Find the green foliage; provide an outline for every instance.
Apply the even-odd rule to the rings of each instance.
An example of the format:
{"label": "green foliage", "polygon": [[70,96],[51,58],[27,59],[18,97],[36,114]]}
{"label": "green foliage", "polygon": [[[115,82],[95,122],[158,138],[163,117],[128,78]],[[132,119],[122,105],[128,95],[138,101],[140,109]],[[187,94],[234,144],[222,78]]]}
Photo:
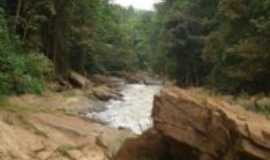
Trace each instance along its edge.
{"label": "green foliage", "polygon": [[[20,17],[17,26],[17,33],[23,41],[24,45],[28,48],[35,50],[40,50],[53,61],[57,75],[64,77],[70,69],[85,73],[100,72],[106,72],[126,70],[136,70],[140,63],[134,42],[135,35],[133,31],[139,20],[143,11],[136,11],[132,8],[127,9],[113,4],[107,0],[83,0],[79,1],[65,0],[54,1],[52,0],[30,0],[28,1],[23,1]],[[15,16],[14,14],[9,16],[12,22]]]}
{"label": "green foliage", "polygon": [[[83,0],[79,1],[67,0],[30,0],[26,1],[6,1],[3,6],[7,10],[8,15],[3,16],[3,11],[1,11],[0,43],[1,61],[0,67],[1,73],[0,77],[2,85],[1,92],[39,92],[43,89],[41,81],[51,73],[52,66],[47,59],[48,58],[53,62],[53,66],[57,76],[64,79],[70,69],[85,73],[108,73],[118,71],[131,71],[146,70],[177,79],[178,84],[182,86],[195,85],[208,85],[225,91],[238,93],[244,91],[251,92],[270,91],[270,70],[269,72],[270,62],[269,46],[270,40],[270,5],[269,0],[254,1],[249,0],[164,0],[156,5],[156,12],[136,10],[132,8],[124,8],[107,0]],[[6,24],[7,19],[9,23],[9,29]],[[21,7],[18,2],[22,2]]]}
{"label": "green foliage", "polygon": [[[44,0],[12,1],[5,1],[7,14],[0,19],[9,22],[8,29],[6,22],[3,22],[3,31],[0,49],[2,49],[0,61],[2,62],[1,67],[0,84],[2,94],[24,93],[29,92],[40,93],[44,87],[43,82],[45,78],[49,77],[53,67],[58,79],[67,78],[67,73],[71,70],[75,70],[84,74],[87,73],[92,74],[93,72],[108,73],[118,71],[135,71],[150,67],[151,56],[149,56],[150,48],[148,44],[151,42],[148,36],[151,31],[151,21],[153,16],[153,12],[139,11],[132,8],[126,8],[113,4],[108,0],[82,0],[78,1],[68,0]],[[48,58],[52,61],[53,65],[49,62]]]}
{"label": "green foliage", "polygon": [[143,11],[138,11],[131,8],[126,9],[117,5],[109,4],[105,1],[96,9],[98,10],[96,26],[96,32],[94,36],[94,40],[93,45],[88,51],[88,59],[90,63],[87,64],[87,70],[91,72],[110,72],[126,70],[127,71],[134,71],[139,69],[145,63],[141,61],[144,49],[139,49],[140,42],[139,38],[145,35],[138,33],[138,26],[141,21],[141,18],[145,12]]}
{"label": "green foliage", "polygon": [[[44,87],[44,82],[45,78],[44,75],[49,75],[48,68],[52,67],[45,62],[48,61],[44,56],[41,62],[40,60],[39,63],[34,62],[34,60],[36,60],[39,55],[19,55],[15,53],[9,52],[9,55],[0,56],[0,58],[3,63],[1,63],[0,78],[0,93],[3,94],[11,94],[16,93],[20,94],[28,92],[36,93],[40,94],[43,91]],[[41,68],[41,66],[45,67],[47,68]]]}
{"label": "green foliage", "polygon": [[44,84],[45,76],[51,74],[51,65],[49,61],[43,56],[36,53],[30,54],[25,54],[23,49],[20,46],[17,39],[13,38],[12,40],[7,28],[7,25],[4,17],[2,12],[0,15],[0,95],[6,94],[10,94],[31,92],[40,94],[44,88]]}
{"label": "green foliage", "polygon": [[[198,84],[207,85],[218,88],[222,91],[237,93],[242,92],[259,92],[263,91],[268,92],[270,89],[269,79],[270,75],[269,69],[270,65],[269,42],[270,44],[270,4],[268,0],[256,1],[249,0],[245,1],[241,0],[192,0],[188,1],[182,0],[166,0],[157,5],[158,12],[156,16],[156,25],[161,25],[163,29],[157,29],[159,34],[158,41],[155,42],[156,46],[154,51],[158,51],[159,57],[166,57],[171,60],[165,63],[174,63],[177,65],[173,65],[166,72],[170,70],[176,70],[173,76],[178,80],[178,84],[183,85],[194,85]],[[157,59],[164,62],[164,59]]]}
{"label": "green foliage", "polygon": [[154,42],[154,47],[153,52],[163,58],[158,59],[162,65],[160,66],[167,66],[162,71],[166,73],[177,79],[179,85],[183,86],[192,85],[196,85],[203,84],[205,80],[205,76],[209,73],[208,65],[204,63],[201,57],[204,41],[204,36],[209,32],[209,28],[214,26],[213,20],[216,7],[218,2],[215,0],[194,0],[190,1],[176,0],[170,1],[168,0],[161,3],[157,6],[158,12],[155,19],[156,26],[162,26],[162,28],[156,29],[156,33],[158,41]]}
{"label": "green foliage", "polygon": [[204,52],[207,61],[211,63],[213,67],[212,73],[210,79],[212,84],[223,90],[239,92],[240,91],[256,92],[259,91],[268,91],[270,87],[268,82],[270,73],[268,69],[270,60],[269,35],[270,28],[269,26],[270,18],[269,1],[266,0],[262,1],[249,1],[246,3],[240,0],[221,0],[219,4],[219,12],[218,27],[208,35]]}

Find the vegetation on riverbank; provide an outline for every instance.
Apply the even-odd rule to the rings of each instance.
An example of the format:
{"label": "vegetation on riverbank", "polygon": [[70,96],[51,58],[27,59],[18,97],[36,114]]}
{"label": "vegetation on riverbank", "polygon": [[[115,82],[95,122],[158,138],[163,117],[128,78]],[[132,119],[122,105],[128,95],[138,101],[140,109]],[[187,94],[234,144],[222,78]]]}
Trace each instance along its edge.
{"label": "vegetation on riverbank", "polygon": [[[234,107],[242,106],[248,110],[263,114],[270,117],[270,14],[270,0],[162,0],[157,3],[153,11],[138,10],[131,7],[123,7],[114,3],[110,0],[0,0],[0,142],[0,159],[11,160],[18,159],[39,160],[78,160],[85,159],[98,160],[111,159],[127,137],[134,136],[131,132],[122,128],[116,129],[110,128],[87,119],[81,118],[85,113],[104,110],[104,101],[123,98],[118,88],[122,81],[112,75],[124,78],[129,82],[150,84],[157,83],[142,73],[152,74],[173,84],[188,89],[181,91],[183,97],[176,101],[177,91],[171,89],[161,108],[172,113],[162,116],[166,119],[172,118],[172,123],[168,128],[177,126],[182,119],[183,124],[191,124],[179,128],[188,128],[185,133],[184,140],[191,140],[195,137],[186,138],[188,131],[198,132],[200,136],[214,135],[211,139],[198,138],[199,145],[213,141],[219,144],[224,140],[226,146],[221,148],[213,147],[220,157],[225,157],[222,153],[232,149],[231,155],[237,154],[235,145],[244,143],[238,141],[240,135],[246,139],[247,135],[261,138],[247,142],[258,147],[261,142],[264,149],[258,151],[251,147],[252,153],[263,153],[267,146],[263,142],[269,139],[269,132],[263,132],[268,121],[263,124],[256,123],[257,115],[250,120],[251,124],[262,129],[249,132],[249,125],[239,124],[246,135],[235,134],[235,130],[224,131],[222,126],[237,129],[234,124],[224,116],[226,112],[218,112],[222,105],[217,105],[216,109],[204,103],[210,96],[213,103],[226,101],[227,105]],[[174,152],[183,151],[180,156],[196,153],[198,147],[192,148],[168,146],[168,140],[164,141],[163,136],[155,131],[146,137],[150,144],[140,143],[139,159],[166,159],[157,155],[169,149]],[[184,99],[194,95],[186,93],[202,96],[201,110],[192,102]],[[244,122],[248,117],[236,114],[236,122]],[[146,107],[140,104],[142,108],[133,110],[144,112]],[[152,151],[154,158],[148,155],[147,149]],[[165,143],[165,148],[159,148],[159,143]],[[129,149],[124,158],[130,157]],[[171,132],[176,136],[181,132]],[[179,103],[184,110],[179,110]],[[270,148],[265,159],[268,159]],[[156,100],[155,104],[162,105]],[[223,134],[216,134],[217,130]],[[204,122],[199,118],[204,117]],[[173,107],[168,109],[173,103]]]}
{"label": "vegetation on riverbank", "polygon": [[149,11],[138,11],[131,8],[127,9],[113,4],[106,0],[99,0],[91,1],[87,0],[79,1],[64,0],[58,1],[48,0],[33,0],[35,1],[14,0],[10,1],[2,0],[0,7],[0,21],[1,25],[0,32],[0,95],[6,95],[27,93],[31,92],[36,93],[41,93],[44,88],[44,83],[47,79],[65,81],[68,77],[71,69],[86,75],[90,75],[94,73],[100,73],[105,74],[120,71],[127,71],[131,72],[146,68],[144,60],[145,58],[142,47],[144,32],[148,32],[143,27],[153,13]]}
{"label": "vegetation on riverbank", "polygon": [[[178,84],[182,86],[197,85],[207,85],[222,91],[232,93],[247,92],[251,93],[262,92],[269,92],[270,87],[269,76],[270,49],[268,44],[270,43],[270,4],[268,0],[256,1],[249,0],[245,1],[239,0],[167,0],[157,5],[157,21],[154,26],[159,32],[159,37],[154,45],[158,55],[165,58],[160,60],[160,63],[165,64],[159,66],[168,66],[165,70],[173,72],[173,76],[178,80]],[[173,62],[175,67],[171,67]]]}
{"label": "vegetation on riverbank", "polygon": [[182,87],[197,86],[207,87],[223,93],[227,93],[236,95],[262,93],[267,97],[270,89],[269,77],[270,47],[269,31],[270,3],[266,0],[259,1],[225,0],[164,0],[156,4],[156,11],[150,11],[137,10],[131,7],[125,8],[115,4],[108,0],[83,0],[79,1],[65,0],[56,1],[52,0],[0,0],[0,95],[9,95],[29,93],[42,93],[48,80],[58,81],[65,85],[71,71],[75,71],[87,76],[97,73],[104,74],[115,74],[122,71],[129,72],[145,71],[155,73],[162,77],[168,77],[177,81],[177,85]]}

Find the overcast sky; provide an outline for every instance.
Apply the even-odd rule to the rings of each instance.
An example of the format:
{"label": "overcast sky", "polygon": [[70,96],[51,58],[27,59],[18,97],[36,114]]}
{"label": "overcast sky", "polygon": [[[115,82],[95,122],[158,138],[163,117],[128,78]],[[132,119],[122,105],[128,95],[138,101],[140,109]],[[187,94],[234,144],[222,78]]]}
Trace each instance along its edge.
{"label": "overcast sky", "polygon": [[135,7],[133,8],[148,10],[153,10],[154,8],[154,3],[158,2],[160,0],[114,0],[114,3],[116,3],[126,7],[131,6]]}

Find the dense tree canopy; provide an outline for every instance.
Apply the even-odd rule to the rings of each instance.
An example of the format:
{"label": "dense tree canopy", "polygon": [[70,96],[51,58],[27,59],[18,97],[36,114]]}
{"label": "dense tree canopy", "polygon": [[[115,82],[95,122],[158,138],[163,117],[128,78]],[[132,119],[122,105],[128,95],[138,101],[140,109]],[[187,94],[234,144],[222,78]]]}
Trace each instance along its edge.
{"label": "dense tree canopy", "polygon": [[270,50],[269,45],[270,4],[268,0],[257,1],[249,0],[245,1],[241,0],[166,0],[157,6],[158,12],[157,18],[163,29],[159,29],[161,37],[156,43],[159,48],[161,47],[159,54],[166,55],[169,59],[167,63],[172,63],[174,60],[177,65],[173,76],[177,77],[179,85],[208,84],[224,91],[234,92],[245,91],[269,91],[270,87],[269,78]]}
{"label": "dense tree canopy", "polygon": [[[118,5],[113,4],[107,0],[79,0],[81,1],[67,0],[1,0],[1,10],[0,14],[1,24],[1,45],[0,47],[1,53],[0,79],[0,91],[5,94],[14,93],[21,93],[38,90],[40,93],[43,87],[41,85],[46,79],[42,77],[51,77],[43,74],[53,74],[58,80],[62,80],[66,78],[71,70],[75,70],[84,74],[101,73],[105,74],[116,71],[133,71],[146,68],[144,50],[142,46],[146,44],[142,42],[146,39],[144,32],[146,32],[142,27],[146,21],[145,17],[150,18],[152,12],[143,11],[139,11],[132,8],[124,8]],[[12,89],[18,85],[20,89]],[[29,67],[27,65],[37,65]],[[14,81],[13,76],[17,77]],[[5,68],[13,68],[8,70]],[[17,78],[21,79],[17,81]],[[36,81],[36,83],[31,82]]]}
{"label": "dense tree canopy", "polygon": [[112,3],[108,0],[6,0],[0,0],[0,94],[7,94],[31,92],[41,92],[48,77],[60,80],[65,79],[71,70],[90,75],[94,73],[109,74],[113,72],[123,71],[134,72],[141,70],[157,73],[162,77],[176,79],[180,86],[207,85],[224,91],[237,93],[243,91],[254,92],[269,91],[270,87],[270,52],[270,0],[253,1],[253,0],[164,0],[156,5],[156,11],[144,11],[135,9],[131,7],[125,8]]}

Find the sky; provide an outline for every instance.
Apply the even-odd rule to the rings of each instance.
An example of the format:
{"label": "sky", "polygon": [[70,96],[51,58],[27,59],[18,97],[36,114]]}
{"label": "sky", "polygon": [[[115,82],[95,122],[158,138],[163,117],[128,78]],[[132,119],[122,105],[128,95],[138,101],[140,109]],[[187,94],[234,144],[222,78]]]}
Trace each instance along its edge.
{"label": "sky", "polygon": [[158,0],[114,0],[114,3],[116,3],[126,7],[131,6],[132,6],[137,9],[149,10],[153,10],[154,8],[154,4],[158,2]]}

